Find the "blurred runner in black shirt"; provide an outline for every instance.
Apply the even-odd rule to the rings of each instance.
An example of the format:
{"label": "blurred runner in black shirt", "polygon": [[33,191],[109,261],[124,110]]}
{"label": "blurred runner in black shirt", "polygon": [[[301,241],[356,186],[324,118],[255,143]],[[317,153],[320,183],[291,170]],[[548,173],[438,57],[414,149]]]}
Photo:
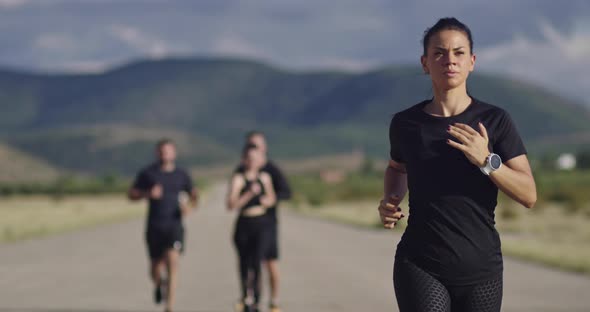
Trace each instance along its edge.
{"label": "blurred runner in black shirt", "polygon": [[[148,199],[149,207],[146,228],[146,240],[150,261],[151,278],[155,286],[154,299],[157,304],[166,299],[166,311],[172,311],[174,302],[177,277],[178,260],[184,248],[184,228],[182,220],[196,207],[198,196],[197,190],[193,185],[191,178],[185,170],[176,167],[176,147],[173,141],[164,138],[156,146],[157,162],[150,165],[140,171],[128,193],[128,197],[132,200]],[[164,268],[168,279],[162,274]]]}

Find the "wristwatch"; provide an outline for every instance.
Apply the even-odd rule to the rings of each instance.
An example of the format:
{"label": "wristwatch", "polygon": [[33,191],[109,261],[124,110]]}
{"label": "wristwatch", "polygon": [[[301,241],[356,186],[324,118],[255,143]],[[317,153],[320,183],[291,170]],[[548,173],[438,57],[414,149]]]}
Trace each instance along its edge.
{"label": "wristwatch", "polygon": [[501,158],[498,154],[492,153],[490,153],[486,158],[485,162],[485,166],[481,167],[480,168],[480,169],[484,174],[489,176],[490,174],[491,173],[497,170],[502,166],[502,162]]}

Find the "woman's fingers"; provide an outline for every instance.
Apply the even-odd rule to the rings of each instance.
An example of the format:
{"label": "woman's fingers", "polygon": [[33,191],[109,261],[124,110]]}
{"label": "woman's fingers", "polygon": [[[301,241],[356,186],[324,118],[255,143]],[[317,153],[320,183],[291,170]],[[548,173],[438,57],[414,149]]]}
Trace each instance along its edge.
{"label": "woman's fingers", "polygon": [[474,165],[481,166],[483,161],[488,154],[489,156],[488,143],[489,141],[487,132],[481,121],[478,125],[480,133],[468,125],[459,123],[449,126],[448,133],[458,140],[459,142],[449,139],[447,140],[447,144],[464,153],[468,160]]}
{"label": "woman's fingers", "polygon": [[402,209],[398,205],[400,200],[399,196],[392,196],[386,201],[385,199],[381,201],[378,207],[379,215],[384,228],[390,229],[394,228],[396,223],[401,219],[406,216],[402,213]]}
{"label": "woman's fingers", "polygon": [[403,219],[403,215],[395,217],[383,217],[381,218],[383,223],[387,223],[398,222],[402,217]]}
{"label": "woman's fingers", "polygon": [[383,207],[383,209],[395,211],[398,211],[399,207],[399,203],[395,203],[388,201],[382,200],[379,207]]}
{"label": "woman's fingers", "polygon": [[398,208],[400,207],[385,203],[382,203],[378,208],[380,215],[385,216],[392,217],[401,214],[401,208]]}
{"label": "woman's fingers", "polygon": [[447,139],[447,144],[465,153],[467,149],[467,147],[465,145],[461,144],[449,139],[448,141]]}
{"label": "woman's fingers", "polygon": [[387,222],[383,221],[382,223],[384,227],[385,228],[389,229],[393,229],[399,220],[397,221]]}
{"label": "woman's fingers", "polygon": [[481,135],[479,133],[470,126],[466,124],[460,123],[456,123],[452,126],[454,126],[464,131],[473,136]]}
{"label": "woman's fingers", "polygon": [[379,213],[381,221],[384,227],[389,229],[393,229],[395,225],[400,219],[404,217],[404,215],[399,207],[383,201],[382,200],[378,208]]}
{"label": "woman's fingers", "polygon": [[395,223],[385,223],[383,224],[384,228],[389,229],[393,229],[395,227]]}
{"label": "woman's fingers", "polygon": [[257,194],[261,193],[261,186],[257,183],[255,183],[251,185],[251,189],[253,193]]}
{"label": "woman's fingers", "polygon": [[469,134],[457,128],[450,127],[448,131],[448,133],[457,139],[462,143],[465,144],[469,142],[469,138],[468,136]]}
{"label": "woman's fingers", "polygon": [[480,122],[479,123],[478,125],[482,136],[487,140],[488,140],[488,135],[487,130],[483,124],[484,123]]}

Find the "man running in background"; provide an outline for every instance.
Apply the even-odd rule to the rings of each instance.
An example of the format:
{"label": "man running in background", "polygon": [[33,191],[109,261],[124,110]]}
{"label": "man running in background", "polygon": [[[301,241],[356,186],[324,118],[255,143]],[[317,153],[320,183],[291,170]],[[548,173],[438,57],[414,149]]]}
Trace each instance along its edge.
{"label": "man running in background", "polygon": [[[271,220],[270,224],[271,228],[269,232],[271,236],[268,250],[264,254],[263,265],[266,269],[270,280],[271,296],[269,305],[271,312],[279,312],[280,310],[278,305],[279,277],[278,261],[279,257],[278,234],[278,226],[277,207],[280,200],[287,200],[291,198],[291,191],[288,183],[285,177],[279,168],[271,161],[267,157],[267,145],[265,137],[263,133],[258,131],[252,131],[247,134],[245,144],[255,145],[257,149],[263,152],[265,159],[265,164],[260,172],[266,172],[271,176],[273,186],[277,199],[277,204],[267,209],[266,216]],[[245,168],[241,164],[236,170],[236,172],[243,172]]]}
{"label": "man running in background", "polygon": [[[128,197],[132,200],[148,199],[149,207],[146,228],[146,239],[150,260],[150,275],[155,287],[154,294],[154,301],[159,304],[165,299],[166,303],[165,312],[171,312],[174,304],[179,258],[184,248],[184,228],[182,220],[196,207],[198,199],[197,189],[193,185],[191,178],[185,170],[176,167],[176,145],[171,139],[163,139],[156,145],[157,162],[150,165],[140,171],[128,193]],[[167,278],[163,275],[164,270]]]}

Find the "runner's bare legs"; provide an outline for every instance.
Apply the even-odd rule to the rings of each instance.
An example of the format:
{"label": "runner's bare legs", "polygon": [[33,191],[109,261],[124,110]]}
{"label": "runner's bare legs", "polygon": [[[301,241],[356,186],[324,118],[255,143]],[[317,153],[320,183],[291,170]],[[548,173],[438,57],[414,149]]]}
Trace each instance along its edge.
{"label": "runner's bare legs", "polygon": [[173,311],[173,307],[175,300],[178,272],[178,266],[180,255],[179,251],[175,249],[170,249],[166,252],[165,259],[168,275],[167,286],[167,290],[166,311],[169,312]]}
{"label": "runner's bare legs", "polygon": [[278,261],[273,259],[274,260],[266,260],[265,263],[264,263],[269,273],[269,281],[271,292],[271,303],[277,303],[278,296],[279,290],[279,284],[280,278],[278,265]]}
{"label": "runner's bare legs", "polygon": [[156,287],[161,284],[162,280],[162,276],[161,275],[164,268],[166,264],[165,259],[161,258],[163,259],[153,259],[151,260],[150,269],[150,276],[152,280],[152,281]]}

